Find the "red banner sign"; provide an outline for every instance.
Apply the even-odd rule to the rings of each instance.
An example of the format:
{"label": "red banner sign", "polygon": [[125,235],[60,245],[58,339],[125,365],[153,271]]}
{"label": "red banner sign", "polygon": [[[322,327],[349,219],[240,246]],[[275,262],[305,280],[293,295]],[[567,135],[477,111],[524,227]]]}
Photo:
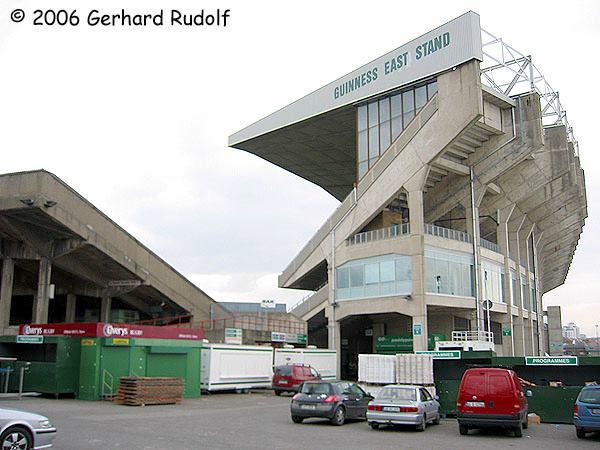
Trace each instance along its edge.
{"label": "red banner sign", "polygon": [[134,338],[169,339],[190,340],[201,340],[204,336],[203,330],[199,329],[138,325],[128,324],[95,323],[62,323],[58,324],[34,324],[20,325],[19,330],[19,335],[55,336],[60,335],[77,337]]}

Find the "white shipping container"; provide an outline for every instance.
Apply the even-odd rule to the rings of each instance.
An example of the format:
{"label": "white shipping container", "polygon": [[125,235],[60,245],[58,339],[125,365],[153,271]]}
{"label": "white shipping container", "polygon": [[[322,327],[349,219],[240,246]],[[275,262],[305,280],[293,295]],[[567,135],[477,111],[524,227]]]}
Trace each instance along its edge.
{"label": "white shipping container", "polygon": [[329,349],[303,348],[296,348],[292,349],[286,348],[276,348],[274,352],[273,366],[297,363],[308,364],[318,371],[323,379],[335,379],[337,371],[337,351]]}
{"label": "white shipping container", "polygon": [[363,383],[376,384],[386,384],[395,383],[396,377],[396,359],[394,355],[363,354],[359,354],[358,361],[358,381]]}
{"label": "white shipping container", "polygon": [[201,351],[201,389],[205,391],[230,390],[238,390],[254,388],[270,388],[272,377],[273,347],[224,344],[213,344],[205,343]]}
{"label": "white shipping container", "polygon": [[395,356],[396,360],[396,382],[400,384],[408,384],[431,385],[434,383],[433,372],[433,359],[431,355],[427,354],[399,354]]}

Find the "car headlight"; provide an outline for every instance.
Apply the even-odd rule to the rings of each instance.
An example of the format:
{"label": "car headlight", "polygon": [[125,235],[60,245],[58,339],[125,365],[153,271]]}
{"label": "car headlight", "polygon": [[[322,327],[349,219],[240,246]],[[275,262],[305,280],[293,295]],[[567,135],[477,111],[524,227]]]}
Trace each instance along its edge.
{"label": "car headlight", "polygon": [[52,427],[51,422],[50,424],[49,420],[45,419],[46,420],[42,420],[38,421],[38,426],[41,428],[48,428]]}

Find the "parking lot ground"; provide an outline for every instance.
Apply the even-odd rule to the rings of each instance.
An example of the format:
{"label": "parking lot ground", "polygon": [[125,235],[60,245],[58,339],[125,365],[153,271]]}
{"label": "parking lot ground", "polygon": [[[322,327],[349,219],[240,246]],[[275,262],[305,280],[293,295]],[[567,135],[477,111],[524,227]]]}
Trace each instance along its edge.
{"label": "parking lot ground", "polygon": [[526,429],[522,438],[514,438],[510,433],[486,431],[471,431],[468,436],[459,436],[456,419],[443,419],[440,425],[430,425],[425,432],[418,432],[410,428],[384,428],[372,431],[364,421],[350,422],[340,427],[334,427],[324,420],[310,419],[301,424],[292,424],[289,412],[290,396],[276,397],[270,390],[245,394],[230,393],[206,395],[198,399],[185,400],[179,405],[136,407],[118,405],[108,402],[93,402],[67,399],[27,398],[20,400],[0,400],[0,407],[25,410],[45,414],[59,429],[54,448],[66,450],[99,449],[267,449],[375,449],[408,448],[459,449],[600,449],[600,434],[593,435],[584,440],[576,438],[573,425],[535,424]]}

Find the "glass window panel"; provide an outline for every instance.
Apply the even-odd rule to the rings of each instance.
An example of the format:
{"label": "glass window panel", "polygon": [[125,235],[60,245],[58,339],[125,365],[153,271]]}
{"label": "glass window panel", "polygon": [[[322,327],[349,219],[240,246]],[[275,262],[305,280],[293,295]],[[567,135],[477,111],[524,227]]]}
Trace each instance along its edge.
{"label": "glass window panel", "polygon": [[368,104],[368,120],[369,122],[368,126],[371,127],[378,125],[379,121],[378,114],[378,102],[373,102]]}
{"label": "glass window panel", "polygon": [[354,266],[350,267],[350,286],[353,287],[357,287],[362,286],[364,285],[363,266],[361,265],[357,265],[359,266]]}
{"label": "glass window panel", "polygon": [[349,272],[348,268],[339,268],[341,269],[337,269],[337,288],[348,288],[349,286]]}
{"label": "glass window panel", "polygon": [[437,81],[433,81],[433,82],[427,85],[428,97],[430,100],[437,91]]}
{"label": "glass window panel", "polygon": [[415,90],[415,99],[416,109],[418,110],[420,109],[426,104],[427,100],[427,91],[426,86],[421,86]]}
{"label": "glass window panel", "polygon": [[358,107],[358,131],[366,130],[367,126],[368,128],[367,121],[367,106],[363,105]]}
{"label": "glass window panel", "polygon": [[358,137],[358,161],[360,162],[368,160],[368,135],[366,130],[359,132]]}
{"label": "glass window panel", "polygon": [[380,154],[383,154],[391,144],[390,127],[391,126],[390,121],[386,121],[381,123],[380,128]]}
{"label": "glass window panel", "polygon": [[378,158],[379,154],[379,138],[378,127],[370,127],[369,130],[369,166],[372,167],[372,166]]}
{"label": "glass window panel", "polygon": [[358,172],[358,176],[360,180],[364,175],[365,175],[368,170],[368,161],[364,161],[359,163]]}
{"label": "glass window panel", "polygon": [[390,106],[389,97],[387,97],[379,101],[379,121],[381,122],[386,121],[390,119]]}
{"label": "glass window panel", "polygon": [[391,108],[391,114],[392,118],[401,116],[402,112],[401,101],[401,95],[399,94],[395,95],[390,98]]}
{"label": "glass window panel", "polygon": [[380,294],[379,283],[372,283],[374,284],[369,284],[365,285],[364,290],[364,296],[367,297],[372,297],[379,296]]}
{"label": "glass window panel", "polygon": [[395,272],[394,261],[381,261],[380,264],[380,280],[383,284],[383,282],[389,282],[395,280]]}
{"label": "glass window panel", "polygon": [[414,92],[415,91],[411,90],[402,93],[402,101],[403,113],[406,114],[409,112],[413,111],[413,113],[415,108],[414,105]]}
{"label": "glass window panel", "polygon": [[379,283],[379,264],[377,263],[372,263],[370,264],[366,264],[365,267],[365,282],[366,284],[370,284]]}
{"label": "glass window panel", "polygon": [[403,129],[402,124],[402,118],[400,115],[399,117],[393,118],[392,121],[392,141],[394,141],[401,133]]}
{"label": "glass window panel", "polygon": [[403,114],[403,125],[405,129],[413,119],[415,116],[414,111],[410,111],[410,112]]}

